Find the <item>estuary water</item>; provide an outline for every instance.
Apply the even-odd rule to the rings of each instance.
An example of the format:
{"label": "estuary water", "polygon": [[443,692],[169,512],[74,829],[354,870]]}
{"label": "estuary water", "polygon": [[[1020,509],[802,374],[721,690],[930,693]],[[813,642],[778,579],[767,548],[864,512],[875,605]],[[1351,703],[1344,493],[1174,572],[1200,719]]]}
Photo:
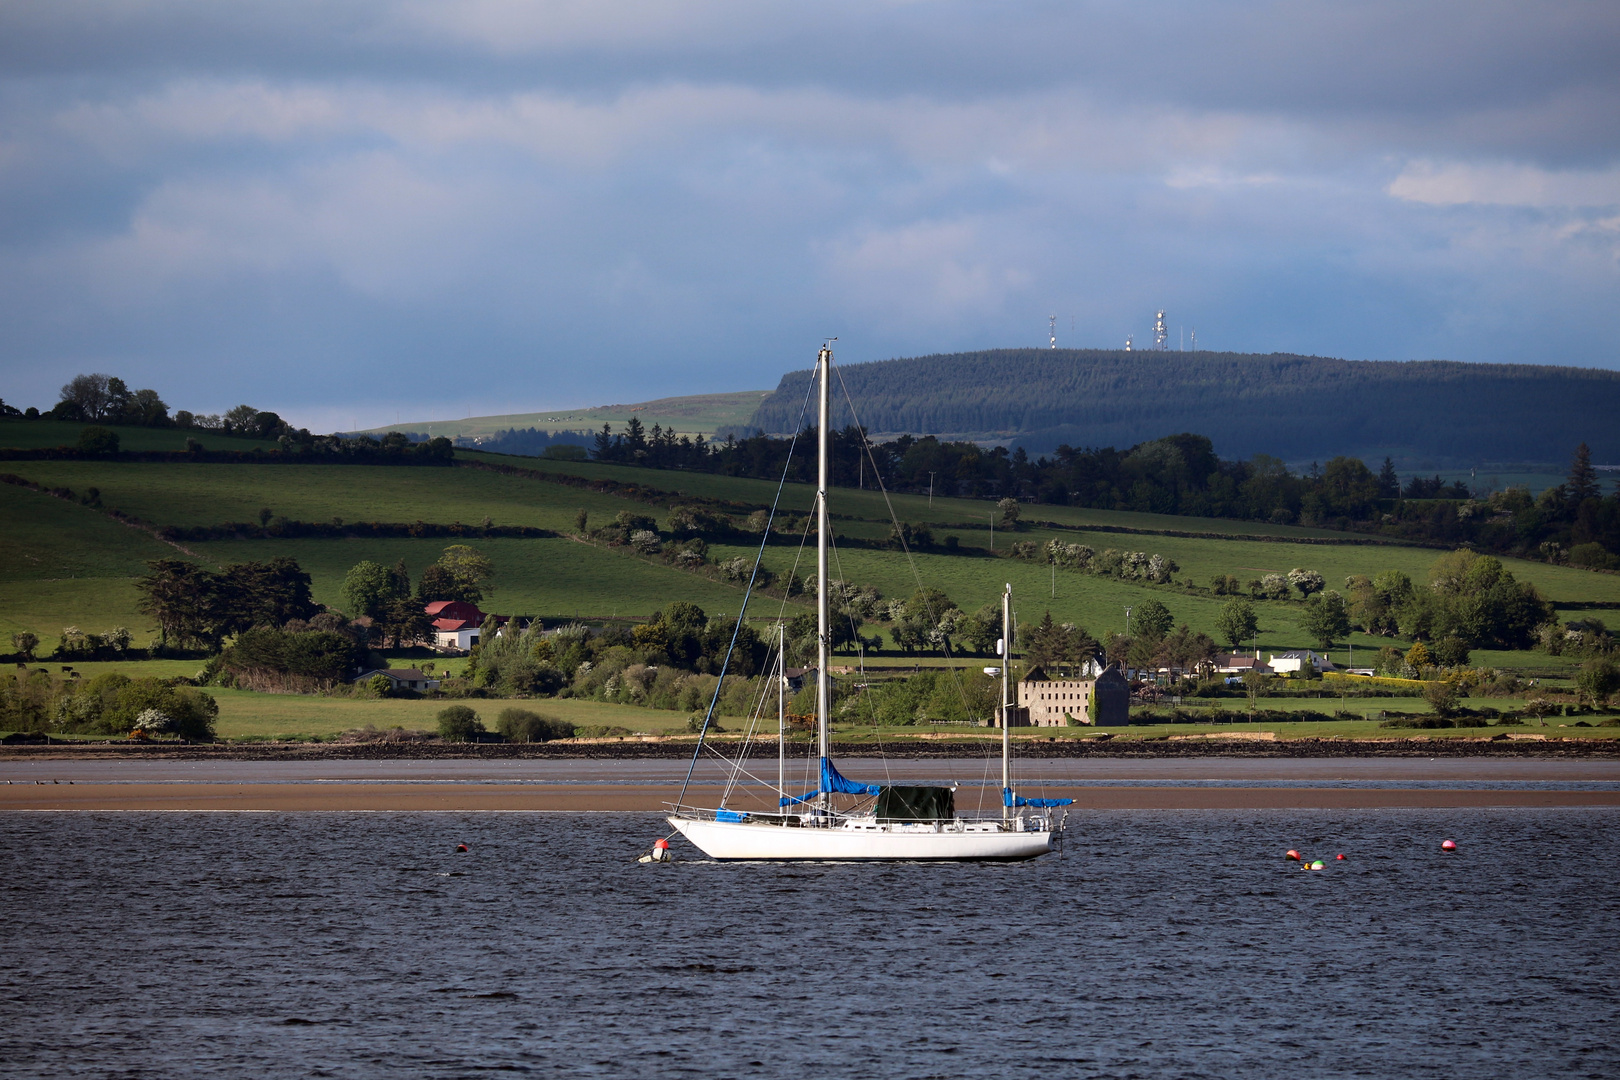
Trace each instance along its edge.
{"label": "estuary water", "polygon": [[[714,865],[677,839],[674,865],[637,865],[634,857],[666,829],[656,816],[631,814],[369,814],[11,813],[0,818],[0,1072],[9,1077],[467,1077],[499,1072],[565,1076],[820,1077],[1604,1077],[1620,1076],[1620,812],[1592,810],[1116,811],[1074,819],[1065,852],[1019,865]],[[1282,859],[1289,847],[1329,860],[1319,873]]]}

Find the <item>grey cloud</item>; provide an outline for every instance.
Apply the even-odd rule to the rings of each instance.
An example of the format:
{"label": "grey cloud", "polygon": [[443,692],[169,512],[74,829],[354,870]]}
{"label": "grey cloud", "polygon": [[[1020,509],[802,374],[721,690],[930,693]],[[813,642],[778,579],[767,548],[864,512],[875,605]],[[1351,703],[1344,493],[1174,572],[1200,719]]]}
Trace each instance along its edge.
{"label": "grey cloud", "polygon": [[0,13],[0,365],[5,397],[45,403],[74,369],[120,370],[193,408],[227,407],[246,397],[319,416],[433,403],[448,411],[502,400],[562,404],[768,385],[825,334],[842,334],[846,360],[1037,341],[1049,312],[1075,318],[1077,344],[1117,345],[1163,304],[1210,347],[1351,355],[1615,363],[1620,224],[1607,194],[1617,174],[1616,16],[1599,3],[1021,5],[948,3],[619,5],[611,22],[598,5],[102,3],[63,0]]}
{"label": "grey cloud", "polygon": [[192,74],[434,83],[481,91],[535,87],[610,98],[629,86],[666,82],[733,83],[764,87],[816,86],[861,97],[917,93],[947,101],[1075,87],[1110,100],[1206,111],[1253,111],[1318,123],[1370,125],[1403,145],[1442,141],[1489,152],[1588,159],[1609,158],[1620,148],[1620,121],[1607,106],[1620,86],[1620,7],[1583,0],[1338,4],[1285,2],[1222,4],[737,3],[591,5],[356,3],[226,5],[191,0],[125,5],[65,1],[10,10],[0,42],[0,64],[13,78],[120,71],[165,76]]}

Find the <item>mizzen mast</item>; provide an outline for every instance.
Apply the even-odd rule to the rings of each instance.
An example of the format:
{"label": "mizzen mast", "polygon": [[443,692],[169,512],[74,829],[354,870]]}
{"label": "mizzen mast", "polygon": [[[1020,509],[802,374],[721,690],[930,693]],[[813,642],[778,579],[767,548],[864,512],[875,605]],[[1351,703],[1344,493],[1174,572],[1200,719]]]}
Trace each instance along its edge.
{"label": "mizzen mast", "polygon": [[1002,706],[1001,711],[1003,820],[1011,815],[1010,784],[1010,727],[1014,708],[1011,698],[1010,666],[1013,644],[1010,602],[1011,598],[1011,587],[1009,582],[1004,589],[1002,609],[1003,618],[1002,677]]}

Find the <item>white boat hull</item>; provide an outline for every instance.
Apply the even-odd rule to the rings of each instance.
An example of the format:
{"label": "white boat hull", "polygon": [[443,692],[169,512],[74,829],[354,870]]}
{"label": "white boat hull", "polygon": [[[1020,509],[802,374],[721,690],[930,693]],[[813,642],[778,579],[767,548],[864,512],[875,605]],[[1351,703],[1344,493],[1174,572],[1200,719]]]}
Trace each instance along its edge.
{"label": "white boat hull", "polygon": [[1052,851],[1052,831],[1023,831],[973,823],[963,827],[903,824],[848,827],[797,827],[670,816],[667,820],[706,855],[717,860],[868,861],[910,861],[1023,860]]}

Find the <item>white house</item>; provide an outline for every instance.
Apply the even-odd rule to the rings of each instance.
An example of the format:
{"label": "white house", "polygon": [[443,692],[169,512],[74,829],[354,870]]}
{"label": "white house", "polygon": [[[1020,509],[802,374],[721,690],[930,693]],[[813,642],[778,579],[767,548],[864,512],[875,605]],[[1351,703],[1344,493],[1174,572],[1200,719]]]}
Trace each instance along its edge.
{"label": "white house", "polygon": [[1272,654],[1268,659],[1268,665],[1277,675],[1297,675],[1308,664],[1318,672],[1339,670],[1327,657],[1308,649],[1290,651],[1279,654]]}
{"label": "white house", "polygon": [[476,605],[460,601],[434,601],[425,606],[425,612],[432,622],[435,647],[446,650],[465,652],[478,642],[482,628],[488,618]]}

